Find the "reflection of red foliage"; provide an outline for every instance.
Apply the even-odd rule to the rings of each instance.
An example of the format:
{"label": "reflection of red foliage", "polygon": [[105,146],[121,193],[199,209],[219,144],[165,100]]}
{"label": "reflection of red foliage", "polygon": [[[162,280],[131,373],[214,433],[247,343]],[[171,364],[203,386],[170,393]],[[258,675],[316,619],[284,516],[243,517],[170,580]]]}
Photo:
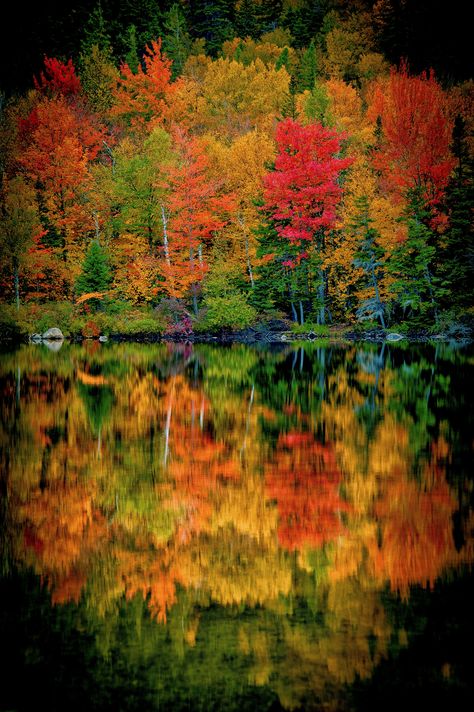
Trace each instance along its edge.
{"label": "reflection of red foliage", "polygon": [[277,500],[279,519],[278,535],[280,544],[291,551],[306,546],[317,548],[344,532],[339,513],[348,509],[348,505],[340,499],[339,490],[342,475],[338,469],[332,447],[316,442],[312,434],[294,431],[279,437],[274,463],[266,471],[266,493],[268,497]]}
{"label": "reflection of red foliage", "polygon": [[421,489],[417,483],[402,476],[396,478],[388,484],[383,497],[376,504],[375,512],[380,521],[382,540],[381,549],[374,546],[370,552],[377,578],[390,579],[390,589],[399,591],[403,597],[408,595],[409,586],[415,583],[432,586],[444,567],[457,558],[452,535],[452,515],[456,508],[456,502],[443,476],[438,476],[435,469],[433,482]]}
{"label": "reflection of red foliage", "polygon": [[41,555],[44,549],[44,545],[42,541],[38,537],[34,528],[27,524],[24,531],[24,541],[25,547],[33,550],[37,555]]}

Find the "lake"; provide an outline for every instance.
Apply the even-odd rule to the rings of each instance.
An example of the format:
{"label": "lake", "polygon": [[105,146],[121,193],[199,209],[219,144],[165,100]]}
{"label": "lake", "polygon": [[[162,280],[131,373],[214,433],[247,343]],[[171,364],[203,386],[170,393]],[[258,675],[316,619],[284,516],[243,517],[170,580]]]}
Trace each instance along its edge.
{"label": "lake", "polygon": [[474,368],[473,350],[441,344],[330,345],[317,342],[258,349],[246,346],[102,344],[92,341],[51,351],[41,344],[1,354],[1,642],[3,654],[0,710],[176,711],[183,710],[324,710],[349,712],[411,709],[421,696],[423,709],[454,709],[474,705],[472,652],[474,531],[473,414],[469,390]]}

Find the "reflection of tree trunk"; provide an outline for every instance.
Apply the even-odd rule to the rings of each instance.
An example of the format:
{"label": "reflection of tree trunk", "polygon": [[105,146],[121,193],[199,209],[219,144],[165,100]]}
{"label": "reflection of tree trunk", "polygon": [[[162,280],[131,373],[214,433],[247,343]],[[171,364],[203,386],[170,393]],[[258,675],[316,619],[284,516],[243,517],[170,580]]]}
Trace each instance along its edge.
{"label": "reflection of tree trunk", "polygon": [[16,403],[19,408],[20,405],[21,385],[21,373],[20,366],[18,366],[17,369],[16,390]]}
{"label": "reflection of tree trunk", "polygon": [[99,426],[97,444],[97,459],[100,460],[101,458],[101,426]]}
{"label": "reflection of tree trunk", "polygon": [[297,360],[298,354],[298,349],[295,349],[293,356],[292,369],[291,368],[292,372],[295,368]]}
{"label": "reflection of tree trunk", "polygon": [[303,370],[304,360],[304,349],[305,348],[301,347],[300,358],[300,368],[299,366],[300,374]]}
{"label": "reflection of tree trunk", "polygon": [[320,368],[319,379],[319,387],[321,396],[321,400],[323,400],[325,389],[325,370],[326,366],[325,359],[325,349],[320,347],[317,351],[317,357],[319,364]]}
{"label": "reflection of tree trunk", "polygon": [[200,427],[201,431],[203,430],[204,418],[204,399],[202,398],[201,402],[199,418]]}
{"label": "reflection of tree trunk", "polygon": [[252,386],[249,402],[247,413],[246,422],[246,426],[245,433],[240,453],[242,454],[246,448],[247,439],[250,423],[250,418],[252,407],[254,400],[255,386],[253,383]]}
{"label": "reflection of tree trunk", "polygon": [[40,490],[42,493],[46,489],[47,485],[47,474],[49,469],[50,457],[51,453],[50,446],[46,446],[43,452],[39,484]]}
{"label": "reflection of tree trunk", "polygon": [[172,415],[172,411],[174,396],[175,380],[174,376],[172,383],[170,397],[168,405],[166,421],[165,428],[165,447],[163,463],[165,467],[168,459],[169,451],[169,442],[171,419]]}
{"label": "reflection of tree trunk", "polygon": [[18,311],[20,306],[19,291],[19,260],[15,257],[13,261],[14,277],[14,286],[15,300],[17,311]]}

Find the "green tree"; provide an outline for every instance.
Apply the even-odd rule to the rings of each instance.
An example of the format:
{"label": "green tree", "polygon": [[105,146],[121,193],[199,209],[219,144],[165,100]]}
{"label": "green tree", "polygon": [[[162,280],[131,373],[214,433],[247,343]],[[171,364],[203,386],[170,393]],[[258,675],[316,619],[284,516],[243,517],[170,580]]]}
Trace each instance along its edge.
{"label": "green tree", "polygon": [[136,25],[132,24],[127,27],[125,35],[124,46],[126,49],[124,56],[124,62],[129,66],[133,73],[136,73],[139,62],[139,56]]}
{"label": "green tree", "polygon": [[183,66],[191,52],[192,42],[188,32],[185,17],[179,5],[174,3],[164,17],[164,27],[166,31],[163,37],[163,47],[166,54],[173,62],[172,69],[173,77],[179,76],[182,72]]}
{"label": "green tree", "polygon": [[467,133],[464,121],[459,115],[454,122],[452,152],[458,161],[447,189],[445,202],[449,218],[449,225],[443,237],[444,247],[442,252],[441,269],[449,287],[449,306],[468,307],[474,304],[474,242],[472,212],[472,206],[474,202],[473,167],[467,144]]}
{"label": "green tree", "polygon": [[101,51],[110,52],[112,48],[110,36],[104,16],[100,0],[90,14],[83,31],[83,38],[81,44],[81,54],[87,55],[93,46],[97,46]]}
{"label": "green tree", "polygon": [[443,284],[436,274],[435,269],[436,249],[434,245],[435,237],[433,231],[429,226],[430,215],[424,207],[423,201],[415,191],[411,195],[406,214],[403,219],[407,223],[408,231],[407,238],[396,246],[387,264],[388,270],[395,279],[390,288],[395,298],[395,308],[401,308],[404,318],[407,317],[414,323],[421,325],[432,319],[437,323],[439,302],[440,298],[447,293]]}
{"label": "green tree", "polygon": [[204,281],[203,289],[204,297],[204,304],[207,309],[205,324],[210,330],[225,328],[236,329],[248,327],[256,319],[256,311],[248,302],[247,294],[239,288],[242,281],[242,277],[238,266],[219,258],[212,266]]}
{"label": "green tree", "polygon": [[[76,282],[76,293],[79,295],[107,291],[112,280],[108,257],[106,252],[97,241],[93,240],[90,244],[82,266],[82,271]],[[100,304],[100,299],[92,299],[88,302],[96,309]]]}
{"label": "green tree", "polygon": [[222,45],[225,40],[231,39],[234,33],[233,24],[234,3],[230,0],[195,0],[197,1],[189,4],[191,14],[189,26],[193,28],[193,36],[196,38],[204,38],[206,42],[206,49],[212,56],[216,56]]}
{"label": "green tree", "polygon": [[311,90],[314,88],[317,75],[317,67],[316,50],[313,38],[306,50],[304,50],[301,60],[299,70],[299,89],[302,91],[306,89]]}
{"label": "green tree", "polygon": [[365,277],[363,287],[368,287],[373,291],[373,295],[362,301],[356,313],[358,318],[362,320],[378,318],[385,329],[384,306],[381,299],[379,285],[383,268],[384,251],[378,244],[378,232],[370,225],[374,222],[369,215],[369,204],[367,196],[362,196],[355,201],[358,212],[354,221],[349,227],[350,231],[357,241],[358,246],[354,259],[354,266],[362,269]]}
{"label": "green tree", "polygon": [[261,25],[255,11],[255,3],[250,0],[242,0],[237,8],[235,18],[235,29],[237,36],[243,39],[249,37],[256,39],[261,33]]}

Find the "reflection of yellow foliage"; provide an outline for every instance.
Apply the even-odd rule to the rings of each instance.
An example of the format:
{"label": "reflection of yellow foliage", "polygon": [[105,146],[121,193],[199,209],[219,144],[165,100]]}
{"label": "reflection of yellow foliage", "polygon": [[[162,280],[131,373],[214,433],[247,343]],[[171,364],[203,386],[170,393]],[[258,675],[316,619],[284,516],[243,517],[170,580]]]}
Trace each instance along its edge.
{"label": "reflection of yellow foliage", "polygon": [[104,376],[100,375],[92,375],[78,369],[76,373],[76,377],[79,381],[85,385],[95,386],[99,385],[103,385],[107,383],[107,381]]}
{"label": "reflection of yellow foliage", "polygon": [[237,534],[232,529],[228,528],[218,532],[215,537],[201,537],[179,552],[179,566],[180,574],[185,585],[197,590],[203,588],[208,591],[212,600],[223,605],[264,605],[267,601],[275,599],[280,595],[288,595],[291,589],[291,573],[288,563],[283,554],[277,550],[269,550],[254,540]]}

